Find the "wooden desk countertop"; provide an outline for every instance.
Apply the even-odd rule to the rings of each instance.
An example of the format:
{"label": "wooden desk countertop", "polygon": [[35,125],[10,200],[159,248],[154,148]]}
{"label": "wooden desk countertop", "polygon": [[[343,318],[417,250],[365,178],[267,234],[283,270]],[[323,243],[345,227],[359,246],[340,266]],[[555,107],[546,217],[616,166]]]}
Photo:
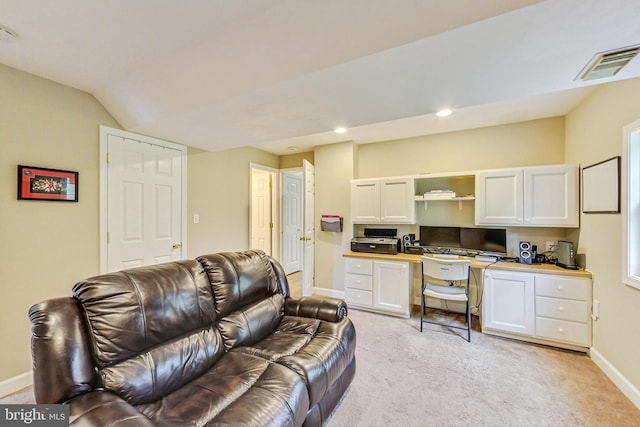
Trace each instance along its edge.
{"label": "wooden desk countertop", "polygon": [[[530,265],[513,262],[508,262],[500,261],[495,263],[479,262],[473,257],[468,257],[471,261],[471,268],[482,269],[486,267],[495,270],[501,270],[522,272],[541,273],[580,277],[592,278],[592,274],[584,269],[576,270],[570,270],[551,264],[534,264]],[[415,264],[421,264],[421,255],[401,253],[395,254],[383,254],[360,252],[348,252],[342,255],[345,257],[393,261],[409,262]],[[461,256],[460,258],[466,258]]]}

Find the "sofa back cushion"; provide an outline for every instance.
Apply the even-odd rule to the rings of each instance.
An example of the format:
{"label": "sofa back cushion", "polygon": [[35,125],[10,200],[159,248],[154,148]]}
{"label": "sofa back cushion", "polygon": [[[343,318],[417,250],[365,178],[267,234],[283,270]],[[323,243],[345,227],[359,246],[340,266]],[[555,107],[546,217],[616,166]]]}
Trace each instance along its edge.
{"label": "sofa back cushion", "polygon": [[261,251],[250,250],[242,252],[228,252],[202,256],[197,259],[203,266],[209,278],[214,296],[216,313],[218,317],[218,326],[227,349],[242,345],[251,345],[261,340],[274,331],[284,314],[284,298],[269,257]]}
{"label": "sofa back cushion", "polygon": [[94,357],[105,388],[115,392],[133,404],[153,402],[200,375],[211,367],[224,351],[220,335],[214,324],[216,319],[212,293],[206,275],[198,261],[189,260],[131,269],[90,278],[76,284],[73,289],[73,295],[82,306],[93,348]]}

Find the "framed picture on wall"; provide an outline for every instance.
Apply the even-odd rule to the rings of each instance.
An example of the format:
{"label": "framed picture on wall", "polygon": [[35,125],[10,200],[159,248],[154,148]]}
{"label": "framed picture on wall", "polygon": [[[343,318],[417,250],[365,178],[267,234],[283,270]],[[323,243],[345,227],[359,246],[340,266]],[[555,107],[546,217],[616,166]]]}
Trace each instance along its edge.
{"label": "framed picture on wall", "polygon": [[620,213],[620,171],[621,157],[617,156],[583,168],[582,171],[582,210],[584,214],[595,213]]}
{"label": "framed picture on wall", "polygon": [[20,165],[18,165],[17,194],[18,200],[34,200],[57,201],[78,202],[78,172]]}

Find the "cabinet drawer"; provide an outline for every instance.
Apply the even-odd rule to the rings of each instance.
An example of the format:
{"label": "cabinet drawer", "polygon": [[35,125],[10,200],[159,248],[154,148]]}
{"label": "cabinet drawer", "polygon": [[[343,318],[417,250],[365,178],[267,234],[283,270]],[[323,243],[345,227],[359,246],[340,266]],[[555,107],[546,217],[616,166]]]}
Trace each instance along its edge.
{"label": "cabinet drawer", "polygon": [[549,339],[586,346],[590,346],[589,325],[585,323],[580,323],[537,317],[536,320],[536,336]]}
{"label": "cabinet drawer", "polygon": [[537,296],[536,299],[536,315],[546,317],[558,319],[586,323],[589,315],[588,310],[587,303],[583,301],[560,299]]}
{"label": "cabinet drawer", "polygon": [[351,288],[347,288],[345,291],[345,297],[347,304],[351,304],[361,306],[371,307],[373,304],[373,293],[370,291],[355,289]]}
{"label": "cabinet drawer", "polygon": [[354,258],[346,258],[345,269],[346,273],[351,273],[369,275],[373,275],[373,260],[362,259]]}
{"label": "cabinet drawer", "polygon": [[589,280],[582,278],[574,278],[546,275],[537,275],[535,282],[535,290],[537,296],[542,296],[571,299],[585,301],[589,301]]}
{"label": "cabinet drawer", "polygon": [[373,290],[373,280],[372,276],[359,274],[347,273],[345,276],[345,288],[349,289],[350,288],[371,291]]}

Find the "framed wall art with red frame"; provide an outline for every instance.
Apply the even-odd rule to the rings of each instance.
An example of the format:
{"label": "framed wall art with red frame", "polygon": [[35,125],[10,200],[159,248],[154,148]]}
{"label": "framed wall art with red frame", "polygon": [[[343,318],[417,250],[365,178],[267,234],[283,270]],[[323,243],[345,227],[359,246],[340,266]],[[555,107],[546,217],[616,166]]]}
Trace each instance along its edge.
{"label": "framed wall art with red frame", "polygon": [[78,172],[20,165],[18,165],[17,196],[19,200],[34,200],[57,201],[78,202]]}

